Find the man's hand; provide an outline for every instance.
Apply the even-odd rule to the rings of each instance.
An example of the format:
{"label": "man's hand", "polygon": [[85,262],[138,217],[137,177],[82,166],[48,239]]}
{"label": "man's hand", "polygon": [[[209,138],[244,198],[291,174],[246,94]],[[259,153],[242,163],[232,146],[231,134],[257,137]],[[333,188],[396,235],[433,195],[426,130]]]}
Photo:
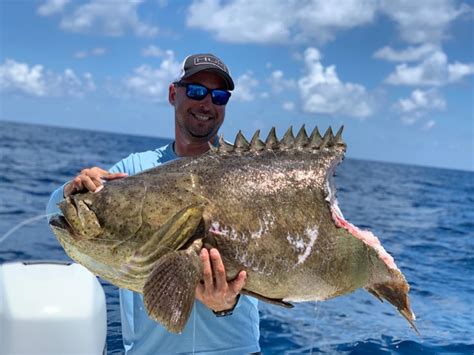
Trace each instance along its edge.
{"label": "man's hand", "polygon": [[246,272],[242,270],[233,281],[227,282],[225,268],[219,253],[217,249],[211,249],[210,252],[204,247],[201,251],[200,257],[203,264],[203,271],[204,283],[197,286],[196,291],[196,298],[209,308],[216,312],[226,310],[233,308],[237,300],[237,296],[243,287],[246,279]]}
{"label": "man's hand", "polygon": [[121,178],[128,176],[126,173],[110,173],[107,171],[97,167],[87,169],[83,169],[80,174],[64,187],[64,197],[67,197],[75,193],[89,191],[95,192],[100,190],[103,186],[102,179],[108,181]]}

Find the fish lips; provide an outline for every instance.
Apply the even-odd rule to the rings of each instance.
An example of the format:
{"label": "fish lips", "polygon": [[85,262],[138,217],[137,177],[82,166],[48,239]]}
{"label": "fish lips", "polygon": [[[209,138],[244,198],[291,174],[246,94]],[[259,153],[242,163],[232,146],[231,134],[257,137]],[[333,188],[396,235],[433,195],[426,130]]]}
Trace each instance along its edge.
{"label": "fish lips", "polygon": [[50,219],[49,223],[52,229],[57,231],[62,235],[67,234],[71,236],[72,238],[77,239],[79,238],[77,234],[76,234],[71,226],[63,215],[55,215]]}

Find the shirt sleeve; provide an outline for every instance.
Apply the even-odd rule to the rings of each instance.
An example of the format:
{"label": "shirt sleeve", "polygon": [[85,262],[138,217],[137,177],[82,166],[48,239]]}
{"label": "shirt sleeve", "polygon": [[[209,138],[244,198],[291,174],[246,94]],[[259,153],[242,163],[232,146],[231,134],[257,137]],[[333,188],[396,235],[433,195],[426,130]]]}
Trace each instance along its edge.
{"label": "shirt sleeve", "polygon": [[59,208],[58,207],[58,203],[64,199],[64,189],[65,185],[69,183],[69,181],[54,191],[51,195],[46,208],[46,212],[48,220],[49,221],[54,214],[59,214],[60,212]]}
{"label": "shirt sleeve", "polygon": [[143,166],[142,168],[141,163],[140,155],[136,153],[132,153],[134,154],[131,154],[114,165],[109,169],[109,172],[114,173],[126,173],[130,176],[134,175],[143,170]]}
{"label": "shirt sleeve", "polygon": [[129,169],[127,169],[127,165],[125,161],[129,158],[125,158],[114,165],[109,169],[109,172],[112,173],[125,173],[130,174]]}

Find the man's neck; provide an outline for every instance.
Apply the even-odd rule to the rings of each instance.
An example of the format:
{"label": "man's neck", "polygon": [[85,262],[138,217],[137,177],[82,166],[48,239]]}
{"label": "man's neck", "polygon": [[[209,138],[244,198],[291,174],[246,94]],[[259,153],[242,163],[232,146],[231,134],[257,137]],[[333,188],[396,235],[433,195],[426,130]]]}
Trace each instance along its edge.
{"label": "man's neck", "polygon": [[190,156],[195,156],[203,154],[209,150],[209,143],[207,142],[204,143],[200,142],[190,142],[184,141],[180,139],[176,139],[174,145],[174,149],[176,154],[181,157]]}

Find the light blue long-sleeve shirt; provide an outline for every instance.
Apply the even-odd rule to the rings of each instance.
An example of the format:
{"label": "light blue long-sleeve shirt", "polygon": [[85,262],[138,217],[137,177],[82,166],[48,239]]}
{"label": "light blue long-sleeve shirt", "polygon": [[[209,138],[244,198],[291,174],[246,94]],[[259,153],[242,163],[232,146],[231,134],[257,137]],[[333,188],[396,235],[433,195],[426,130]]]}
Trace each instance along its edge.
{"label": "light blue long-sleeve shirt", "polygon": [[[126,354],[138,354],[142,355],[187,353],[240,355],[260,351],[259,340],[259,323],[258,302],[255,298],[241,296],[232,315],[224,317],[216,317],[213,312],[197,300],[184,331],[180,334],[170,333],[158,323],[149,318],[144,307],[142,295],[125,289],[120,289],[120,297],[122,328],[122,334]],[[174,151],[173,142],[156,150],[132,154],[114,165],[109,171],[113,173],[122,172],[132,175],[136,174],[144,170],[158,166],[166,162],[179,158]],[[57,203],[63,199],[63,187],[59,187],[52,195],[48,204],[47,213],[58,212]]]}

